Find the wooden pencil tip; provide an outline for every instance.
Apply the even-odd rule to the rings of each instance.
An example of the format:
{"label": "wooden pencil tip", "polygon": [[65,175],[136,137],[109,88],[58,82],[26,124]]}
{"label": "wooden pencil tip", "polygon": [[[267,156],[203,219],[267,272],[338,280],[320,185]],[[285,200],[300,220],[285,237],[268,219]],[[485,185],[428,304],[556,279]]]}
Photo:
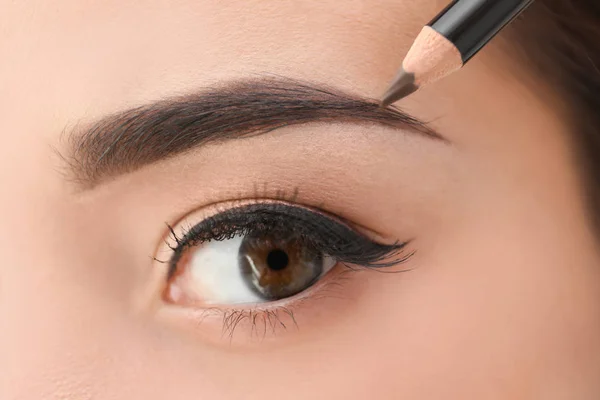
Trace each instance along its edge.
{"label": "wooden pencil tip", "polygon": [[387,107],[393,103],[415,92],[418,88],[415,82],[415,75],[404,70],[402,67],[400,71],[383,96],[380,105],[383,108]]}

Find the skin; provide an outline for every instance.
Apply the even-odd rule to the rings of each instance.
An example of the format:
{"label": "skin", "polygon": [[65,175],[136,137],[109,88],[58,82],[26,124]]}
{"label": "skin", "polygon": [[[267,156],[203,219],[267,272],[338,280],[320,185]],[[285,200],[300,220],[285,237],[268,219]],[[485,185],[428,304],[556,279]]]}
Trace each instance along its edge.
{"label": "skin", "polygon": [[[385,89],[421,26],[445,4],[435,1],[391,0],[368,1],[255,1],[74,1],[0,3],[0,136],[0,221],[0,399],[261,399],[265,398],[382,399],[594,399],[600,397],[600,274],[597,236],[589,225],[571,131],[562,99],[510,58],[511,44],[499,38],[461,71],[397,104],[430,124],[450,142],[444,143],[397,130],[342,124],[314,124],[284,128],[267,135],[202,148],[109,181],[89,191],[77,191],[63,173],[68,127],[163,98],[189,92],[226,80],[260,74],[274,74],[328,84],[357,95],[376,99]],[[322,207],[389,238],[412,239],[416,254],[404,267],[411,270],[397,275],[365,271],[353,272],[332,296],[316,296],[297,308],[298,329],[280,330],[254,341],[242,325],[231,341],[220,337],[219,317],[200,325],[193,311],[163,303],[160,293],[164,285],[164,267],[151,261],[165,234],[165,225],[196,210],[200,216],[209,204],[251,197],[268,181],[263,197],[299,190],[297,203]]]}

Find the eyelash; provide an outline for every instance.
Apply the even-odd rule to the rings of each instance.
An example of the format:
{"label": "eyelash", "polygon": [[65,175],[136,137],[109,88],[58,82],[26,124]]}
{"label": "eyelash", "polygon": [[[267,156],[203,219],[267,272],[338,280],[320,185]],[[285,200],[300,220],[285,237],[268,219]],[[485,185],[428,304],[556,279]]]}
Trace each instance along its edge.
{"label": "eyelash", "polygon": [[[175,273],[180,256],[187,248],[211,241],[220,241],[230,239],[237,235],[253,235],[268,234],[275,235],[279,232],[289,232],[293,230],[304,240],[304,245],[317,249],[334,258],[339,262],[370,268],[381,268],[390,267],[406,261],[411,254],[401,255],[408,242],[386,245],[378,243],[357,232],[339,217],[333,217],[320,210],[272,202],[273,203],[256,203],[251,205],[231,208],[206,219],[185,231],[181,237],[177,235],[172,227],[168,225],[171,234],[178,246],[170,248],[174,253],[170,260],[168,279]],[[383,261],[391,257],[391,261]]]}
{"label": "eyelash", "polygon": [[357,271],[352,269],[347,269],[336,275],[336,277],[330,281],[325,283],[319,290],[320,296],[310,295],[303,296],[295,301],[293,305],[278,305],[274,307],[257,307],[242,309],[224,309],[217,307],[213,307],[203,310],[198,319],[201,321],[211,314],[222,318],[221,338],[227,337],[231,345],[236,328],[247,320],[250,325],[250,337],[256,336],[256,338],[264,339],[268,333],[275,334],[280,327],[287,331],[289,326],[299,329],[294,312],[306,302],[310,300],[319,300],[328,297],[332,297],[343,298],[335,296],[332,292],[342,288],[343,281],[347,279],[347,275]]}
{"label": "eyelash", "polygon": [[[250,205],[237,205],[221,211],[193,226],[185,228],[181,234],[177,235],[173,227],[167,224],[174,246],[167,243],[172,252],[170,260],[162,263],[168,263],[167,282],[177,273],[180,258],[188,248],[196,246],[206,242],[227,240],[239,235],[260,235],[268,233],[272,235],[293,231],[302,239],[303,245],[311,247],[335,259],[337,263],[349,267],[342,274],[338,274],[329,282],[336,287],[341,283],[336,281],[347,272],[356,270],[348,264],[371,269],[377,269],[391,267],[405,262],[414,254],[404,252],[409,242],[398,242],[391,244],[381,244],[358,232],[344,219],[319,209],[286,202],[267,200],[256,200]],[[286,324],[281,320],[280,315],[288,316],[291,324],[297,325],[292,306],[281,305],[240,309],[215,307],[203,309],[201,320],[209,313],[217,312],[222,314],[223,322],[222,336],[227,335],[231,340],[235,328],[245,320],[250,322],[251,332],[258,332],[258,325],[269,326],[274,333],[276,324],[287,330]],[[307,300],[310,295],[300,296],[299,302]],[[267,333],[266,327],[262,332]]]}

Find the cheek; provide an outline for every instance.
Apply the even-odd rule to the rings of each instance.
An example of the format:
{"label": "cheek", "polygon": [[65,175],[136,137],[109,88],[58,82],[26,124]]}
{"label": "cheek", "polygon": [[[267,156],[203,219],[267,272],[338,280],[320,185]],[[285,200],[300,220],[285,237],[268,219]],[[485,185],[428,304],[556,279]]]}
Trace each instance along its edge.
{"label": "cheek", "polygon": [[[378,280],[355,312],[357,323],[349,326],[343,341],[361,343],[360,348],[349,350],[347,355],[361,368],[348,367],[349,360],[338,365],[359,388],[362,375],[377,376],[397,393],[408,393],[416,398],[475,398],[522,398],[537,398],[544,389],[551,395],[554,387],[569,387],[574,382],[594,382],[599,370],[600,301],[598,302],[600,276],[596,263],[590,263],[589,238],[572,236],[567,240],[564,231],[579,232],[586,230],[569,230],[570,220],[554,219],[558,229],[550,231],[535,225],[523,226],[518,223],[533,213],[556,215],[548,210],[515,205],[509,209],[496,208],[493,216],[472,210],[472,215],[465,215],[462,223],[449,226],[441,241],[430,247],[418,247],[422,251],[414,258],[416,269],[399,276]],[[404,371],[402,379],[398,377],[398,371]]]}

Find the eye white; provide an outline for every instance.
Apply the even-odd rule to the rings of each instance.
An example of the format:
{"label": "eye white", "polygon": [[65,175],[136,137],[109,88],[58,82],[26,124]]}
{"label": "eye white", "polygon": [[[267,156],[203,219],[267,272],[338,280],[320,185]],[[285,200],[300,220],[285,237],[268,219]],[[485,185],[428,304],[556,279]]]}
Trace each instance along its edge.
{"label": "eye white", "polygon": [[213,241],[205,243],[193,253],[189,265],[190,278],[193,280],[192,287],[197,288],[197,292],[202,294],[203,301],[209,304],[227,304],[260,302],[264,301],[250,289],[244,280],[238,262],[238,252],[244,236],[236,236],[231,239],[220,241]]}
{"label": "eye white", "polygon": [[[267,301],[250,288],[243,275],[238,259],[239,250],[244,237],[238,235],[233,238],[221,241],[213,241],[205,243],[198,248],[194,250],[187,267],[188,271],[186,287],[192,290],[201,297],[203,302],[207,304],[230,304],[259,303]],[[322,276],[328,272],[336,263],[332,257],[323,256]]]}

